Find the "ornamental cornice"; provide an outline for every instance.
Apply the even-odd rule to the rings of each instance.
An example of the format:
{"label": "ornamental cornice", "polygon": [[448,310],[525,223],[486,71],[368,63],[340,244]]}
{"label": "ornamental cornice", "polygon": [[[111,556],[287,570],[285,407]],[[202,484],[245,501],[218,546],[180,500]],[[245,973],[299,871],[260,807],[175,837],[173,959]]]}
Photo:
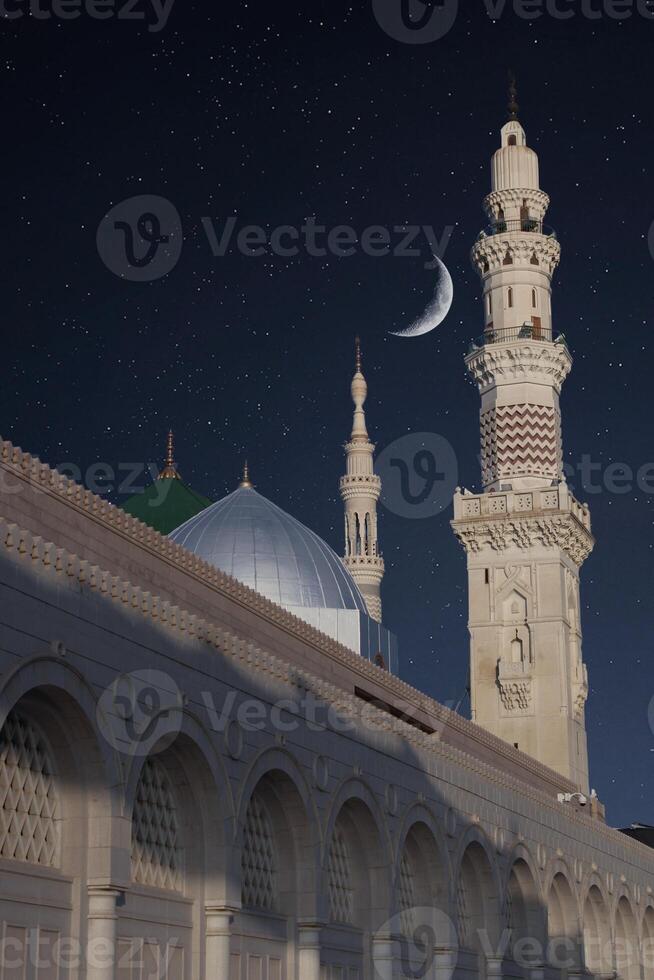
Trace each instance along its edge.
{"label": "ornamental cornice", "polygon": [[376,556],[352,556],[342,559],[343,563],[357,583],[365,582],[369,584],[377,583],[381,583],[385,572],[385,564],[383,558]]}
{"label": "ornamental cornice", "polygon": [[571,513],[533,517],[524,517],[500,515],[494,518],[466,520],[452,520],[451,525],[455,534],[468,554],[476,554],[486,549],[498,552],[504,552],[515,548],[526,550],[536,546],[556,547],[565,552],[577,566],[581,566],[593,550],[594,542],[592,534]]}
{"label": "ornamental cornice", "polygon": [[[309,691],[342,710],[365,728],[401,737],[426,754],[439,757],[455,767],[461,768],[536,804],[539,809],[578,827],[586,836],[590,829],[625,854],[642,870],[651,856],[650,849],[602,823],[571,810],[562,814],[560,805],[547,793],[522,782],[505,771],[444,742],[440,733],[426,734],[411,723],[398,718],[325,680],[296,667],[241,637],[112,574],[0,517],[0,549],[11,551],[18,558],[40,566],[46,573],[63,575],[80,585],[97,591],[106,601],[118,602],[132,614],[146,617],[193,640],[206,643],[225,655],[240,661],[248,670],[265,673],[302,692]],[[503,745],[499,739],[395,678],[391,678],[408,696],[407,715],[410,719],[411,705],[440,717],[443,729],[448,725],[468,733],[495,749]],[[516,751],[511,754],[535,773],[539,771],[550,781],[556,774],[531,758]],[[346,650],[351,658],[356,658],[371,676],[379,681],[379,669]],[[560,786],[567,784],[563,777],[557,776]],[[614,853],[611,859],[620,860]]]}
{"label": "ornamental cornice", "polygon": [[376,448],[376,445],[372,443],[368,438],[361,441],[355,441],[353,440],[345,444],[343,448],[346,454],[353,453],[360,453],[364,452],[373,455]]}
{"label": "ornamental cornice", "polygon": [[572,367],[572,357],[565,343],[557,341],[514,340],[504,343],[486,344],[482,347],[474,347],[465,359],[466,366],[479,387],[482,394],[496,385],[508,381],[529,381],[533,377],[541,384],[546,383],[552,385],[559,395],[563,384]]}
{"label": "ornamental cornice", "polygon": [[339,485],[340,493],[343,500],[354,498],[373,498],[378,501],[381,491],[381,478],[375,474],[366,474],[362,475],[347,475],[340,478]]}
{"label": "ornamental cornice", "polygon": [[550,197],[544,190],[533,188],[508,188],[490,192],[483,201],[483,208],[490,220],[496,219],[499,207],[506,211],[509,207],[519,211],[525,201],[529,208],[530,216],[541,221],[550,205]]}
{"label": "ornamental cornice", "polygon": [[[561,245],[555,237],[532,232],[511,231],[503,233],[487,235],[483,231],[471,249],[471,261],[481,275],[487,274],[491,272],[513,270],[523,267],[532,271],[539,269],[552,276],[560,261]],[[505,263],[508,252],[513,260],[507,267]],[[534,266],[533,262],[534,254],[538,260],[538,265]]]}

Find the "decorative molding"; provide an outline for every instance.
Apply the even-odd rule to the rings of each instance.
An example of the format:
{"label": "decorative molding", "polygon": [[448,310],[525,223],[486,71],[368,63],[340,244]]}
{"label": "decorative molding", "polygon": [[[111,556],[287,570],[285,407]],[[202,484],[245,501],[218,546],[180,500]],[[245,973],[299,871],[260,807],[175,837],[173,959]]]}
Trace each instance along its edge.
{"label": "decorative molding", "polygon": [[518,214],[525,201],[529,209],[530,217],[541,222],[550,205],[550,197],[544,190],[533,188],[506,188],[490,192],[483,201],[482,207],[490,220],[495,220],[499,209],[506,211],[510,208]]}
{"label": "decorative molding", "polygon": [[486,549],[501,552],[516,548],[525,550],[539,545],[560,548],[577,566],[581,566],[591,552],[594,544],[592,536],[569,514],[563,515],[521,518],[516,516],[502,517],[495,521],[469,521],[455,520],[451,522],[455,534],[468,554],[478,553]]}
{"label": "decorative molding", "polygon": [[506,712],[511,713],[519,712],[525,715],[532,707],[532,687],[531,664],[527,663],[519,664],[508,663],[501,658],[498,662],[497,675],[497,682],[502,703]]}
{"label": "decorative molding", "polygon": [[507,252],[511,253],[513,261],[511,268],[522,266],[532,269],[531,260],[535,252],[541,270],[551,278],[560,262],[561,248],[557,238],[533,232],[508,231],[489,235],[482,232],[471,250],[471,261],[481,276],[502,270]]}
{"label": "decorative molding", "polygon": [[533,340],[522,340],[500,343],[488,344],[482,347],[474,347],[465,360],[468,370],[483,394],[493,387],[510,382],[527,381],[552,386],[559,395],[562,386],[572,367],[572,358],[565,343]]}

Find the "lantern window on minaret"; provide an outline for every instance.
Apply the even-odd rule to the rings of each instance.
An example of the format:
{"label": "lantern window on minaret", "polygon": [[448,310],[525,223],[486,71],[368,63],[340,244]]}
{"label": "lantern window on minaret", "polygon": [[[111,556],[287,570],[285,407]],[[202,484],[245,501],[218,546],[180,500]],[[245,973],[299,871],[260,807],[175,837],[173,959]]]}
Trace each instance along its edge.
{"label": "lantern window on minaret", "polygon": [[573,362],[565,341],[553,334],[551,298],[552,278],[561,257],[557,236],[543,224],[550,198],[540,187],[538,156],[530,147],[519,120],[515,91],[512,87],[509,120],[501,130],[501,144],[491,160],[492,188],[483,205],[490,224],[480,233],[472,251],[472,261],[481,279],[483,298],[483,335],[472,344],[465,362],[480,391],[481,464],[483,492],[456,491],[453,527],[468,556],[472,712],[475,721],[564,775],[586,792],[589,785],[584,709],[588,688],[587,673],[581,657],[579,570],[593,545],[588,508],[574,499],[564,480],[560,393]]}

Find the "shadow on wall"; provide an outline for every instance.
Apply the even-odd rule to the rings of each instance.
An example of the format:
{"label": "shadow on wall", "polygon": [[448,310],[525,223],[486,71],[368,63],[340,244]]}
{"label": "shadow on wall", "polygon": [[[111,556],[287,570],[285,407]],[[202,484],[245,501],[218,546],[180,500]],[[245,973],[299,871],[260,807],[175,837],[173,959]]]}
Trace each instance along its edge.
{"label": "shadow on wall", "polygon": [[[33,584],[14,562],[2,577],[10,625],[3,626],[3,656],[0,680],[0,777],[3,889],[4,955],[25,980],[83,971],[89,980],[185,980],[204,976],[220,980],[387,980],[394,978],[534,977],[617,974],[625,980],[654,980],[654,897],[642,908],[626,885],[607,881],[532,844],[519,815],[501,810],[493,820],[494,803],[479,800],[480,814],[464,813],[457,804],[464,794],[446,782],[452,762],[397,734],[397,720],[356,697],[312,685],[277,662],[248,663],[112,605],[89,589],[68,596],[48,579],[39,580],[41,604],[27,598]],[[41,638],[47,600],[48,629],[63,641],[51,650]]]}

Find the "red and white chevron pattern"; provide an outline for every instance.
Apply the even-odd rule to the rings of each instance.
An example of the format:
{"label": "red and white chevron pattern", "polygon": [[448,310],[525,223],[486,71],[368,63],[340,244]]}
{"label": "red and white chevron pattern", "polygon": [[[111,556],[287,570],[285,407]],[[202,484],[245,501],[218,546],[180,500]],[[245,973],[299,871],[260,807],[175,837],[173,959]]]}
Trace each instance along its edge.
{"label": "red and white chevron pattern", "polygon": [[553,407],[524,404],[497,407],[481,414],[482,477],[485,486],[499,479],[520,475],[544,477],[554,479],[559,477],[562,469],[561,424],[559,412]]}

